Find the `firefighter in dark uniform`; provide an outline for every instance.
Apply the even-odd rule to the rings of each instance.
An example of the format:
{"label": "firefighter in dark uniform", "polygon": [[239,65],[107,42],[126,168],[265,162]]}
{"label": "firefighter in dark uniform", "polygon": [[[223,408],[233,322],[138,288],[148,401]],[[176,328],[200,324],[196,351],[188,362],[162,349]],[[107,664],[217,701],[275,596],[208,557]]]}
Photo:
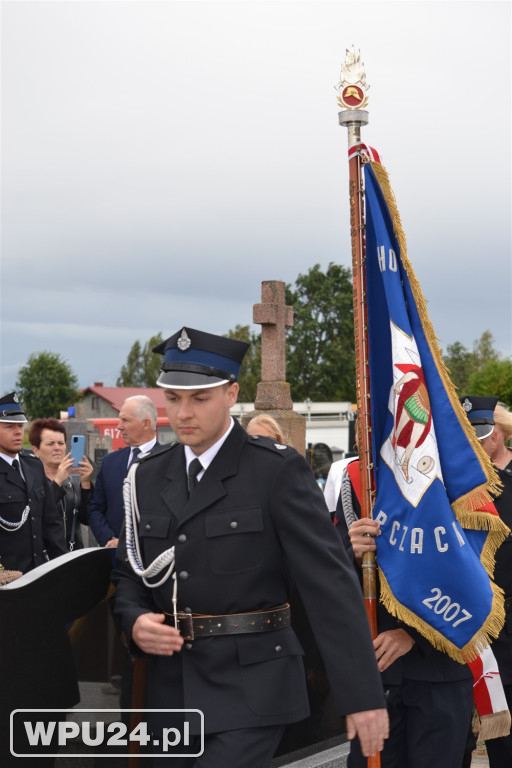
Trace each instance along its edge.
{"label": "firefighter in dark uniform", "polygon": [[[52,559],[67,552],[63,523],[54,501],[52,492],[41,461],[29,452],[22,451],[24,425],[27,420],[15,392],[0,398],[0,562],[4,570],[26,573]],[[72,657],[65,629],[41,623],[41,617],[27,605],[24,617],[26,624],[21,627],[4,608],[0,592],[0,610],[2,614],[2,631],[0,635],[0,761],[1,766],[14,766],[34,765],[34,758],[19,758],[11,756],[9,742],[9,718],[11,711],[17,708],[70,707],[77,703],[79,697]],[[35,761],[40,768],[54,765],[54,759],[41,757]]]}
{"label": "firefighter in dark uniform", "polygon": [[27,572],[46,561],[67,552],[63,524],[54,501],[41,461],[30,452],[22,450],[24,424],[27,420],[14,392],[0,399],[0,562],[5,569]]}
{"label": "firefighter in dark uniform", "polygon": [[[182,443],[162,448],[133,466],[125,483],[126,533],[121,536],[117,556],[115,613],[130,640],[132,652],[144,652],[148,658],[146,708],[199,709],[204,714],[205,752],[195,761],[185,757],[183,764],[192,768],[262,768],[268,766],[287,723],[296,722],[309,716],[301,646],[290,624],[288,604],[293,582],[299,590],[322,653],[340,715],[346,715],[349,738],[358,734],[368,755],[382,748],[387,732],[387,713],[361,594],[355,575],[332,526],[323,497],[305,460],[294,450],[268,438],[248,435],[229,415],[238,395],[237,375],[248,344],[185,327],[153,350],[164,355],[158,384],[165,388],[166,408],[170,423]],[[173,757],[168,763],[177,768],[179,761]]]}
{"label": "firefighter in dark uniform", "polygon": [[[482,446],[494,464],[503,487],[501,494],[494,499],[494,505],[504,523],[512,530],[512,450],[506,446],[500,430],[495,428],[495,410],[499,399],[495,397],[463,396],[460,400]],[[505,592],[505,623],[497,639],[493,641],[491,647],[497,662],[509,709],[512,713],[512,532],[497,550],[495,560],[494,580]],[[485,741],[490,768],[509,768],[512,764],[512,735]]]}

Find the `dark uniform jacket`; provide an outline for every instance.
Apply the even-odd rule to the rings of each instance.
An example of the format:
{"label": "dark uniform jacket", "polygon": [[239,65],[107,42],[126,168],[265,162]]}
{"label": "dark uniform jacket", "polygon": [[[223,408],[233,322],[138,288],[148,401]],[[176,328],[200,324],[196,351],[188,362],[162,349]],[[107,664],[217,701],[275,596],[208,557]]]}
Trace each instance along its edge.
{"label": "dark uniform jacket", "polygon": [[[206,614],[231,614],[275,607],[289,600],[294,579],[317,639],[340,715],[385,706],[362,597],[355,574],[334,530],[321,493],[305,460],[294,450],[262,437],[249,437],[237,423],[188,500],[184,448],[176,444],[141,460],[135,477],[140,514],[139,535],[145,568],[164,550],[175,544],[179,609]],[[298,721],[309,715],[301,647],[292,627],[265,633],[195,639],[172,657],[150,656],[147,707],[196,708],[204,712],[206,733]],[[117,585],[114,611],[129,637],[135,619],[144,612],[172,612],[172,578],[154,590],[145,587],[126,561],[126,542],[123,534],[118,549],[118,571],[113,575]]]}
{"label": "dark uniform jacket", "polygon": [[42,462],[31,453],[20,452],[20,461],[23,477],[4,460],[0,458],[0,517],[10,522],[16,522],[20,520],[26,505],[31,508],[26,522],[18,531],[8,531],[0,526],[0,561],[4,568],[26,572],[50,559],[66,552],[63,523],[55,504],[50,484],[45,475]]}
{"label": "dark uniform jacket", "polygon": [[[9,756],[9,713],[16,708],[70,707],[78,702],[79,696],[73,660],[65,626],[43,611],[39,605],[24,604],[23,625],[20,624],[19,611],[8,611],[0,587],[0,612],[2,629],[0,636],[0,765],[8,765],[16,759]],[[4,460],[0,458],[0,518],[15,522],[20,521],[24,508],[28,505],[31,511],[25,524],[18,531],[7,531],[0,527],[0,561],[6,569],[27,572],[51,559],[67,552],[63,523],[56,506],[50,484],[46,477],[42,462],[32,454],[20,452],[20,462],[24,478]]]}
{"label": "dark uniform jacket", "polygon": [[[495,583],[504,590],[506,601],[506,617],[504,626],[499,636],[492,644],[492,650],[498,662],[499,669],[503,684],[507,686],[512,685],[512,532],[497,550],[494,577]],[[503,470],[497,469],[501,481],[503,485],[503,492],[493,501],[500,517],[507,526],[512,530],[512,461]]]}

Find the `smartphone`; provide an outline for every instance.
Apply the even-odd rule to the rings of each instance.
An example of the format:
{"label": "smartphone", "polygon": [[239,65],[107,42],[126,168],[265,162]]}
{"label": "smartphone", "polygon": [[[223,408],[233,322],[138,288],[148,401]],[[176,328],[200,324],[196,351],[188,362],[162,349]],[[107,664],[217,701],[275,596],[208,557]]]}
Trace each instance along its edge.
{"label": "smartphone", "polygon": [[77,467],[79,462],[83,460],[83,456],[85,453],[85,435],[72,435],[71,440],[71,456],[73,459],[73,467]]}

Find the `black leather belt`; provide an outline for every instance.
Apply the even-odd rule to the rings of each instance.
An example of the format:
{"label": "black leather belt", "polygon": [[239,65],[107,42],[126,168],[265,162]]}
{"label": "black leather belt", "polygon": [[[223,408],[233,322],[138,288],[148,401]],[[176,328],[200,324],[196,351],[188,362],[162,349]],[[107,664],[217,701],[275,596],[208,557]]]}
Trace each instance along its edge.
{"label": "black leather belt", "polygon": [[[184,639],[190,641],[197,638],[224,635],[255,633],[279,630],[290,626],[290,604],[286,604],[270,609],[238,614],[218,615],[206,615],[178,612],[176,618],[179,630]],[[175,615],[166,613],[166,623],[175,626]]]}

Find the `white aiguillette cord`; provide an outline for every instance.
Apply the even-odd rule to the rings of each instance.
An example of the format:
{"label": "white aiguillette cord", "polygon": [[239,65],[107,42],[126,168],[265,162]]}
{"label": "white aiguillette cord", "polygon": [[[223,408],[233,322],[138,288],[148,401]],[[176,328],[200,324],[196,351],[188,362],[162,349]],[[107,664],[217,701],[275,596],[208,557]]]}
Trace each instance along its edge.
{"label": "white aiguillette cord", "polygon": [[[136,495],[135,475],[139,464],[135,461],[130,468],[123,484],[123,496],[125,511],[126,544],[128,559],[133,570],[142,580],[148,588],[157,588],[167,581],[172,574],[175,579],[174,568],[174,557],[175,551],[174,546],[161,553],[148,567],[144,568],[141,557],[138,533],[138,525],[140,521],[140,515]],[[167,570],[159,581],[150,583],[147,579],[157,577],[166,567]],[[176,580],[173,590],[176,591]]]}
{"label": "white aiguillette cord", "polygon": [[30,507],[31,506],[27,505],[22,512],[22,516],[20,520],[16,522],[6,520],[0,516],[0,528],[1,528],[8,532],[15,532],[19,530],[25,523],[30,513]]}

